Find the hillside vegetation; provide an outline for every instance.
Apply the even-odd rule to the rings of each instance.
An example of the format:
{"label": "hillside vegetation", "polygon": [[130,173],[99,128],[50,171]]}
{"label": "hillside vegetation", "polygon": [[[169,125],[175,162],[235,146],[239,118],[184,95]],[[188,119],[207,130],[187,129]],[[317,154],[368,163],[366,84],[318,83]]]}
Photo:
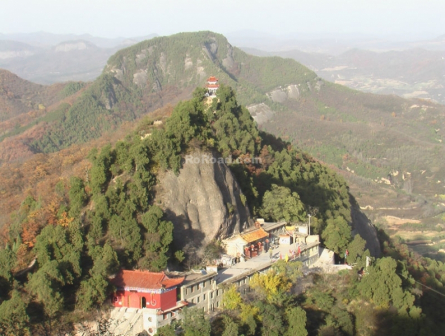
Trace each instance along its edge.
{"label": "hillside vegetation", "polygon": [[[178,104],[163,128],[153,127],[153,120],[144,119],[137,129],[113,146],[107,144],[99,150],[93,149],[88,155],[91,165],[87,166],[80,176],[72,176],[68,180],[60,180],[50,192],[50,201],[45,202],[30,195],[24,199],[4,232],[0,254],[3,300],[0,309],[12,309],[17,312],[12,321],[9,313],[0,317],[0,329],[7,334],[26,335],[31,332],[58,332],[72,328],[72,318],[83,318],[83,312],[102,304],[112,289],[106,279],[120,267],[159,270],[165,269],[168,259],[173,267],[184,260],[184,253],[173,249],[172,242],[173,223],[163,220],[162,204],[154,204],[153,191],[159,170],[180,171],[184,154],[198,146],[205,151],[211,151],[244,159],[230,167],[238,178],[244,192],[244,199],[251,207],[254,214],[263,213],[269,221],[284,218],[293,221],[304,219],[307,211],[314,215],[314,231],[323,235],[325,245],[342,254],[351,241],[349,193],[345,182],[331,171],[302,152],[292,149],[290,145],[269,135],[261,135],[247,109],[239,105],[232,90],[223,85],[211,105],[207,105],[203,89],[197,89],[192,100]],[[269,210],[277,200],[268,196],[269,192],[276,194],[286,202],[280,206],[280,212]],[[264,163],[252,164],[246,158],[259,155],[264,159]],[[24,273],[18,271],[26,267],[35,258],[37,263]],[[140,136],[151,131],[150,137]]]}
{"label": "hillside vegetation", "polygon": [[41,110],[61,99],[62,98],[58,95],[65,85],[61,84],[56,84],[52,86],[45,86],[37,84],[21,79],[16,75],[6,70],[0,69],[0,123],[24,113],[28,112],[31,110]]}
{"label": "hillside vegetation", "polygon": [[315,74],[297,63],[289,60],[275,59],[262,60],[248,55],[230,46],[223,36],[208,32],[178,34],[170,37],[161,37],[146,41],[120,51],[111,57],[103,73],[58,119],[46,125],[43,134],[27,145],[35,152],[53,152],[77,143],[85,142],[98,137],[104,132],[115,128],[124,121],[133,120],[148,112],[184,95],[189,95],[195,87],[203,85],[207,77],[212,74],[217,74],[222,82],[232,86],[239,92],[240,103],[263,102],[266,98],[265,93],[280,84],[283,80],[304,82],[316,79]]}
{"label": "hillside vegetation", "polygon": [[208,76],[216,75],[222,83],[232,86],[237,92],[240,102],[248,107],[255,119],[260,121],[260,128],[296,145],[344,175],[361,205],[368,208],[368,215],[375,218],[385,215],[402,216],[406,208],[412,218],[429,218],[428,226],[445,225],[443,217],[444,171],[441,159],[444,155],[445,108],[441,105],[421,100],[408,100],[393,96],[385,96],[363,93],[324,81],[309,69],[290,59],[252,56],[230,45],[224,36],[210,32],[197,32],[155,38],[121,50],[111,57],[101,76],[88,86],[70,83],[72,89],[81,87],[77,93],[66,98],[68,105],[58,105],[49,113],[45,112],[38,118],[29,118],[7,126],[0,142],[0,159],[4,162],[22,160],[30,157],[35,153],[50,153],[98,138],[108,132],[115,132],[122,123],[135,120],[165,104],[189,97],[196,86],[203,86]]}
{"label": "hillside vegetation", "polygon": [[[292,295],[293,281],[301,276],[301,270],[281,264],[271,273],[254,281],[254,298],[241,303],[235,292],[222,320],[217,319],[211,327],[199,313],[187,315],[183,323],[185,335],[223,334],[280,335],[289,332],[314,335],[439,334],[443,328],[440,317],[444,310],[443,304],[429,289],[443,292],[443,263],[422,257],[412,252],[399,240],[391,240],[381,232],[386,258],[374,260],[361,281],[356,276],[369,253],[362,238],[351,235],[351,204],[354,200],[344,179],[312,156],[292,146],[291,141],[311,150],[338,170],[349,168],[348,178],[363,184],[373,193],[376,178],[394,167],[384,165],[379,149],[400,149],[398,133],[413,141],[413,149],[425,148],[416,155],[425,155],[430,150],[442,151],[441,142],[433,143],[427,133],[432,120],[443,124],[442,106],[424,102],[417,108],[401,98],[360,93],[321,80],[311,71],[291,60],[250,56],[230,46],[222,36],[207,32],[152,39],[124,50],[112,57],[102,76],[91,85],[69,84],[65,98],[67,102],[52,118],[4,138],[2,145],[33,133],[24,143],[32,151],[28,160],[8,159],[0,167],[3,179],[0,188],[3,222],[0,253],[0,333],[5,335],[60,334],[71,332],[74,324],[93,316],[93,311],[103,303],[112,289],[106,279],[120,267],[160,270],[168,266],[180,269],[186,255],[172,245],[174,226],[164,218],[163,204],[155,201],[155,188],[163,171],[180,172],[185,154],[198,150],[241,159],[229,166],[242,189],[240,201],[248,205],[253,215],[260,215],[269,220],[301,221],[310,213],[314,232],[320,234],[324,245],[341,255],[349,249],[348,262],[358,264],[351,273],[314,280],[315,286],[303,295]],[[223,84],[214,100],[203,99],[205,89],[190,90],[195,85],[201,86],[208,75],[217,75],[222,83],[231,83],[239,90],[240,102],[267,104],[276,114],[258,128],[246,107],[239,104],[233,90]],[[413,199],[416,183],[408,191],[407,172],[401,170],[411,156],[402,149],[390,158],[400,164],[399,175],[394,174],[389,189],[401,188]],[[192,99],[157,114],[144,117],[135,128],[130,123],[174,97],[192,96]],[[366,134],[377,137],[384,144],[367,142]],[[153,121],[171,113],[160,128]],[[335,137],[343,139],[344,147],[336,146]],[[352,162],[364,170],[356,174]],[[250,162],[253,157],[262,158],[259,163]],[[50,109],[39,117],[51,116]],[[368,156],[376,157],[381,161],[371,161]],[[265,133],[270,128],[277,136]],[[229,204],[231,211],[238,210]]]}

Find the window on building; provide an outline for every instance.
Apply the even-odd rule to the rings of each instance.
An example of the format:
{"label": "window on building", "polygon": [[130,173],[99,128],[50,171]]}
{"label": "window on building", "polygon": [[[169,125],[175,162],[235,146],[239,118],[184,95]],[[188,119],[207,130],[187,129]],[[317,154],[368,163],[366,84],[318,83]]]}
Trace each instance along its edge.
{"label": "window on building", "polygon": [[204,281],[203,284],[203,288],[207,287],[206,286],[206,282],[208,281]]}
{"label": "window on building", "polygon": [[200,297],[198,295],[197,299],[197,303],[201,302],[200,301]]}
{"label": "window on building", "polygon": [[193,284],[190,288],[191,293],[193,293],[194,292],[194,288]]}
{"label": "window on building", "polygon": [[203,301],[207,300],[206,299],[206,294],[203,294]]}
{"label": "window on building", "polygon": [[210,294],[210,298],[213,299],[214,298],[214,294],[212,291]]}

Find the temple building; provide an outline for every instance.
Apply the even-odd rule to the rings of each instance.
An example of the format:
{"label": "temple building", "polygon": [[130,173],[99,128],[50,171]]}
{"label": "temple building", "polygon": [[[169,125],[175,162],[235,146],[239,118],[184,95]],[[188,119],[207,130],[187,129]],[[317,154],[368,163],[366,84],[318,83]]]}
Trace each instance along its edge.
{"label": "temple building", "polygon": [[218,80],[216,77],[212,76],[208,78],[207,81],[206,87],[208,91],[208,95],[211,96],[215,96],[217,91],[219,87]]}
{"label": "temple building", "polygon": [[114,307],[143,308],[158,308],[162,310],[173,308],[176,304],[177,293],[176,288],[183,282],[184,278],[169,278],[163,272],[157,273],[145,271],[141,271],[121,270],[111,281],[117,288],[113,301]]}
{"label": "temple building", "polygon": [[223,244],[224,244],[228,255],[237,258],[241,257],[245,259],[253,258],[257,256],[268,248],[269,240],[268,241],[269,235],[264,229],[260,227],[259,223],[256,223],[256,227],[252,229],[248,229],[241,233],[233,236],[227,239],[223,240]]}
{"label": "temple building", "polygon": [[121,270],[110,282],[117,288],[112,298],[112,303],[114,307],[123,309],[126,314],[133,314],[135,322],[140,317],[143,322],[143,328],[150,335],[154,335],[159,327],[171,323],[172,320],[179,318],[182,308],[188,305],[179,299],[180,294],[178,287],[184,282],[184,277],[174,278],[170,278],[163,272],[136,271],[128,270]]}

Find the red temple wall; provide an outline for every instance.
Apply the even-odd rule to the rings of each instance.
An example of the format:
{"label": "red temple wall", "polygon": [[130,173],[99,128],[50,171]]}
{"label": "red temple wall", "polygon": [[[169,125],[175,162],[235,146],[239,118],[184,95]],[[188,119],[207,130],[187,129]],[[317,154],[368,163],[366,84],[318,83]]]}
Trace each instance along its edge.
{"label": "red temple wall", "polygon": [[177,294],[176,296],[177,289],[175,289],[170,291],[162,293],[161,310],[165,310],[176,306],[177,298]]}
{"label": "red temple wall", "polygon": [[139,292],[117,291],[113,297],[113,305],[116,307],[122,307],[135,308],[139,309],[142,308],[142,298],[145,298],[146,302],[146,308],[157,309],[165,310],[174,307],[176,304],[176,289],[160,294],[156,293],[143,293]]}

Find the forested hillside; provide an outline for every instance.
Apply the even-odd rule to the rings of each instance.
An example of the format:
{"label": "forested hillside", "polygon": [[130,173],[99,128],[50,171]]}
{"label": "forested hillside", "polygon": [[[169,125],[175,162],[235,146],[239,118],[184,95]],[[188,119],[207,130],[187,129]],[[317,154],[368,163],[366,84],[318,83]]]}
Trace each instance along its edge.
{"label": "forested hillside", "polygon": [[[65,84],[56,84],[52,86],[46,86],[40,85],[21,79],[16,75],[6,70],[0,69],[0,123],[27,112],[31,110],[41,110],[63,98],[57,94],[64,88]],[[3,130],[0,129],[0,135],[3,135]]]}
{"label": "forested hillside", "polygon": [[[244,104],[264,101],[266,92],[281,84],[283,80],[303,82],[315,80],[316,75],[312,72],[295,62],[278,58],[265,60],[250,56],[231,46],[223,36],[208,32],[178,34],[170,37],[161,37],[142,42],[132,47],[120,51],[111,57],[102,75],[67,109],[57,118],[47,123],[43,133],[27,144],[35,152],[53,152],[77,143],[85,142],[98,137],[104,132],[114,129],[124,121],[133,120],[167,103],[190,95],[193,89],[204,84],[207,77],[211,75],[218,75],[221,81],[235,88],[239,93],[240,101]],[[18,132],[10,133],[6,136],[14,136],[27,130],[26,128]]]}
{"label": "forested hillside", "polygon": [[[302,280],[301,265],[280,263],[268,274],[256,276],[252,281],[253,291],[245,301],[233,290],[226,293],[224,313],[211,324],[197,311],[187,313],[183,323],[184,335],[279,335],[296,333],[314,335],[438,334],[442,329],[435,318],[444,308],[443,303],[414,280],[427,284],[439,291],[443,291],[443,264],[406,251],[406,246],[394,243],[383,235],[387,257],[374,261],[360,282],[356,272],[365,264],[365,241],[358,236],[352,239],[350,225],[351,218],[348,188],[343,179],[308,155],[269,134],[259,131],[246,108],[238,105],[233,90],[223,85],[214,100],[203,99],[205,89],[196,89],[191,100],[178,104],[162,127],[154,126],[154,118],[146,117],[119,142],[91,150],[87,156],[90,163],[77,167],[73,175],[66,175],[47,192],[48,198],[34,197],[32,189],[15,213],[2,237],[0,253],[1,277],[0,332],[5,335],[58,334],[70,332],[76,322],[94,318],[94,310],[105,301],[112,288],[106,279],[120,267],[162,270],[168,265],[179,269],[186,255],[171,245],[174,226],[164,219],[162,204],[156,204],[153,192],[160,172],[166,170],[180,171],[186,154],[196,150],[215,152],[241,159],[230,166],[243,190],[243,202],[248,203],[253,213],[274,221],[283,218],[292,221],[302,220],[311,212],[315,232],[320,233],[326,246],[342,255],[349,248],[348,262],[357,264],[357,269],[335,276],[323,276]],[[315,283],[305,294],[298,295],[297,285],[301,280]],[[172,328],[165,328],[159,334],[172,335]],[[261,157],[260,163],[248,162],[251,157]],[[41,175],[34,178],[43,182],[46,177]],[[29,262],[34,265],[23,272]]]}
{"label": "forested hillside", "polygon": [[[84,165],[79,175],[61,179],[49,193],[48,201],[33,196],[32,189],[12,217],[2,234],[2,247],[0,251],[2,297],[0,327],[3,333],[18,335],[46,332],[50,334],[71,328],[74,320],[83,318],[85,312],[103,303],[112,289],[106,279],[120,267],[162,270],[169,264],[178,268],[186,255],[172,246],[173,223],[164,220],[162,205],[154,202],[154,188],[160,170],[180,171],[184,154],[199,148],[203,151],[213,151],[243,159],[230,167],[237,177],[244,193],[242,201],[250,205],[253,214],[262,214],[271,220],[286,219],[294,222],[305,218],[307,211],[313,214],[314,230],[322,235],[326,246],[342,254],[351,241],[349,193],[345,182],[331,171],[306,154],[292,148],[289,144],[266,134],[260,134],[247,109],[239,105],[232,89],[223,85],[218,92],[218,97],[208,105],[204,89],[196,89],[191,100],[178,104],[163,128],[153,126],[153,119],[146,118],[120,142],[93,150],[87,155],[91,165]],[[260,155],[264,163],[251,164],[247,158]],[[277,210],[276,201],[283,202]],[[29,264],[29,269],[22,271]]]}
{"label": "forested hillside", "polygon": [[22,118],[0,124],[2,135],[0,139],[0,162],[17,162],[30,158],[34,154],[53,153],[77,144],[87,143],[108,133],[116,132],[123,123],[131,122],[168,103],[191,97],[194,87],[204,85],[207,77],[214,74],[222,83],[232,86],[238,93],[239,101],[248,108],[259,123],[260,130],[265,130],[301,148],[338,171],[348,180],[360,205],[367,208],[368,214],[376,218],[386,214],[401,216],[400,209],[407,210],[411,218],[429,218],[425,225],[434,231],[445,225],[443,200],[444,168],[440,161],[444,154],[445,107],[424,100],[408,100],[393,96],[382,96],[358,92],[322,80],[312,71],[291,59],[252,56],[230,45],[224,36],[206,31],[194,33],[182,33],[167,37],[158,37],[121,50],[111,57],[101,76],[91,84],[69,83],[60,94],[65,98],[47,110],[27,112]]}

